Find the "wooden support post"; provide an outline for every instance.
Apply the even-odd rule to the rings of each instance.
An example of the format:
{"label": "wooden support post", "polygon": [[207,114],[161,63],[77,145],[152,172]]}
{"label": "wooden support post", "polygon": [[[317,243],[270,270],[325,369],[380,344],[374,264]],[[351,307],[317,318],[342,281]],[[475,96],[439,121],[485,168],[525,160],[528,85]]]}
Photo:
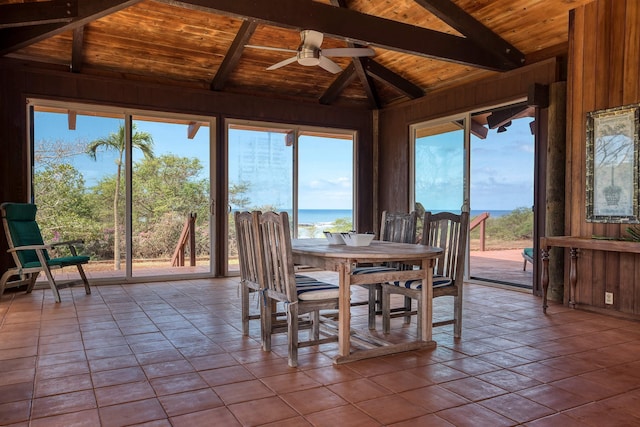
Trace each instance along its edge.
{"label": "wooden support post", "polygon": [[[566,141],[566,82],[559,82],[550,85],[549,90],[548,136],[546,176],[545,236],[559,236],[567,234],[564,227],[565,193]],[[563,248],[551,248],[549,262],[549,298],[554,301],[563,301],[564,291],[564,258],[562,254]]]}

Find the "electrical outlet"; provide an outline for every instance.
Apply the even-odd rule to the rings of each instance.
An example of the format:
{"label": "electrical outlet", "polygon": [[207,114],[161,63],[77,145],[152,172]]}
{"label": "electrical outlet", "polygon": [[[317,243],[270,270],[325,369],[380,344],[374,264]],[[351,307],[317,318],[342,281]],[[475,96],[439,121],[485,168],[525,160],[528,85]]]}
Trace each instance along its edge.
{"label": "electrical outlet", "polygon": [[613,296],[614,296],[612,292],[605,292],[605,304],[612,305],[613,303]]}

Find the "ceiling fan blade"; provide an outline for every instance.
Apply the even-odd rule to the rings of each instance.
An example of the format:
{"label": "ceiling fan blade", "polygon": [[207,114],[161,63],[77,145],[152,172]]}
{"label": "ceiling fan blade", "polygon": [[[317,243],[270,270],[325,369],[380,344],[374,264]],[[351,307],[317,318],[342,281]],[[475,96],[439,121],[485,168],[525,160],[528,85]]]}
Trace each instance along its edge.
{"label": "ceiling fan blade", "polygon": [[296,56],[289,58],[279,62],[265,69],[268,70],[273,70],[277,69],[294,62],[298,59],[297,56]]}
{"label": "ceiling fan blade", "polygon": [[301,35],[302,45],[306,47],[311,47],[320,48],[323,40],[323,33],[317,31],[311,30],[302,30]]}
{"label": "ceiling fan blade", "polygon": [[255,45],[245,45],[245,47],[265,50],[278,51],[295,53],[298,51],[291,49],[274,47]]}
{"label": "ceiling fan blade", "polygon": [[334,74],[342,72],[342,68],[336,63],[330,59],[326,57],[321,55],[319,58],[319,63],[318,65],[324,69]]}
{"label": "ceiling fan blade", "polygon": [[374,56],[375,54],[374,50],[370,48],[331,48],[327,49],[321,49],[322,54],[326,56],[343,57],[357,57]]}

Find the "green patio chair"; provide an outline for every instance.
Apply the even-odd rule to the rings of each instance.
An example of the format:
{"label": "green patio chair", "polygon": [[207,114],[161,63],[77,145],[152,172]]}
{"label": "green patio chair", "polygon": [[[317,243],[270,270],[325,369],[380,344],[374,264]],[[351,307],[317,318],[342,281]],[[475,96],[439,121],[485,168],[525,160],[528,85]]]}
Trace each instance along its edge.
{"label": "green patio chair", "polygon": [[[33,204],[4,202],[0,206],[3,224],[8,245],[8,252],[12,254],[16,267],[9,268],[0,279],[0,297],[7,287],[14,287],[27,284],[27,294],[32,291],[39,273],[44,272],[51,288],[56,302],[61,302],[59,289],[83,283],[87,294],[91,293],[90,287],[82,266],[89,262],[89,257],[78,255],[75,246],[84,242],[78,240],[45,244],[36,220],[37,207]],[[61,284],[57,284],[51,272],[52,269],[58,269],[69,266],[76,266],[82,280]],[[50,258],[48,251],[59,246],[67,246],[71,255],[57,258]],[[9,280],[16,277],[17,279]]]}
{"label": "green patio chair", "polygon": [[528,262],[532,264],[533,266],[533,257],[534,253],[533,248],[529,247],[523,249],[522,256],[524,260],[523,271],[526,271],[527,263]]}

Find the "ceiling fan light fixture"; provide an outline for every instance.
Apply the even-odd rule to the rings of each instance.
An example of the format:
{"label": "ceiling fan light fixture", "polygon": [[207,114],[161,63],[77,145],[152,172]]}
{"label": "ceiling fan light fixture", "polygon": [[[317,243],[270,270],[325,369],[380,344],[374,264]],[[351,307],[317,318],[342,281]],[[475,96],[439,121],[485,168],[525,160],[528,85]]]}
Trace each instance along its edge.
{"label": "ceiling fan light fixture", "polygon": [[302,49],[297,53],[298,59],[298,63],[305,66],[314,66],[319,64],[320,60],[320,51],[317,49]]}

